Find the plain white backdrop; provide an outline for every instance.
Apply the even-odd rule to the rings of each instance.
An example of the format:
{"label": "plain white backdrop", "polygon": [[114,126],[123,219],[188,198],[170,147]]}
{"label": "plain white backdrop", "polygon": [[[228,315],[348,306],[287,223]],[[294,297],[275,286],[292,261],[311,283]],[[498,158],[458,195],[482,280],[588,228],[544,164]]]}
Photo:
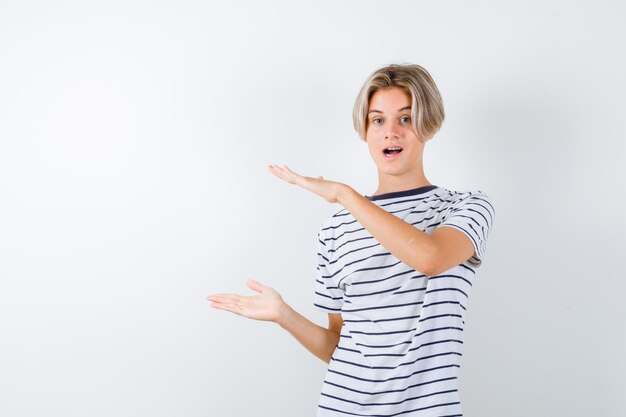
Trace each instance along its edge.
{"label": "plain white backdrop", "polygon": [[277,326],[210,308],[206,295],[218,292],[252,293],[244,284],[251,277],[278,290],[297,311],[324,326],[326,315],[312,308],[317,230],[326,217],[341,208],[276,178],[266,170],[269,163],[284,164],[303,174],[343,182],[369,196],[377,189],[375,166],[351,125],[352,104],[363,81],[374,69],[389,63],[413,62],[428,68],[440,88],[448,116],[442,130],[425,148],[425,175],[434,184],[457,190],[483,189],[493,199],[498,215],[470,301],[461,374],[461,396],[466,417],[626,416],[624,284],[624,116],[626,105],[624,3],[616,1],[350,1],[303,2],[111,1],[0,1],[0,416],[42,416],[314,416],[326,366]]}

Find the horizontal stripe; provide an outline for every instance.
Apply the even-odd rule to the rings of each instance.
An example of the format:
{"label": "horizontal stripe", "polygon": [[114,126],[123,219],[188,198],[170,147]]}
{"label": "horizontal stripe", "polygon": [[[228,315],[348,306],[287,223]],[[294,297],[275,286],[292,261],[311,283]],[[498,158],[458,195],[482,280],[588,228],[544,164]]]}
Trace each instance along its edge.
{"label": "horizontal stripe", "polygon": [[344,312],[349,313],[364,311],[378,310],[382,309],[395,308],[413,305],[420,305],[424,303],[420,300],[419,302],[409,303],[397,304],[378,306],[369,307],[354,309],[348,309],[344,310]]}
{"label": "horizontal stripe", "polygon": [[464,310],[466,310],[466,307],[464,305],[457,301],[438,301],[440,302],[435,302],[427,304],[424,304],[423,307],[424,308],[430,307],[438,305],[447,304],[457,305],[463,309]]}
{"label": "horizontal stripe", "polygon": [[337,346],[336,349],[345,351],[349,351],[350,352],[362,354],[362,352],[358,350],[354,349],[352,349],[340,346]]}
{"label": "horizontal stripe", "polygon": [[[353,297],[360,297],[377,295],[391,292],[399,289],[402,287],[394,287],[392,288],[383,290],[369,293],[353,294],[346,294],[346,297],[350,298]],[[398,294],[398,292],[394,292],[394,294]]]}
{"label": "horizontal stripe", "polygon": [[333,237],[329,237],[324,240],[325,244],[328,244],[338,240],[343,237],[343,236],[348,234],[357,233],[361,231],[366,230],[362,227],[356,229],[344,231],[340,236]]}
{"label": "horizontal stripe", "polygon": [[355,218],[354,220],[341,223],[340,223],[337,225],[331,226],[321,229],[321,231],[325,231],[335,229],[340,227],[343,226],[356,223],[357,221]]}
{"label": "horizontal stripe", "polygon": [[420,383],[414,384],[409,385],[404,388],[400,389],[389,390],[379,391],[364,391],[358,390],[345,386],[331,382],[325,380],[324,383],[330,385],[350,391],[366,395],[380,395],[385,394],[402,392],[407,391],[411,389],[441,382],[453,380],[458,379],[455,375],[454,377],[442,378]]}
{"label": "horizontal stripe", "polygon": [[[391,257],[389,252],[384,252],[380,253],[371,254],[363,258],[356,259],[346,263],[342,264],[340,269],[338,269],[335,273],[331,275],[331,277],[336,275],[343,271],[346,267],[351,266],[355,264],[369,261],[373,258],[384,257]],[[352,273],[371,270],[388,268],[396,265],[400,262],[395,262],[395,263],[388,265],[379,266],[371,268],[359,269],[351,272]]]}
{"label": "horizontal stripe", "polygon": [[408,290],[398,291],[394,292],[394,294],[403,294],[413,292],[422,291],[426,290],[426,287],[421,287],[423,288],[417,288]]}
{"label": "horizontal stripe", "polygon": [[376,319],[372,320],[366,319],[359,320],[351,319],[345,319],[344,317],[344,323],[360,323],[364,322],[373,323],[387,322],[394,321],[407,320],[411,319],[418,318],[421,316],[419,315],[413,315],[411,316],[407,316],[394,318]]}
{"label": "horizontal stripe", "polygon": [[[368,271],[379,271],[385,269],[392,268],[402,263],[399,261],[395,263],[394,264],[374,267],[370,268],[362,268],[352,272],[350,274]],[[338,280],[338,286],[341,286],[347,276],[345,276]],[[357,285],[367,283],[366,281],[361,281],[363,282],[355,282],[350,285]],[[375,280],[375,281],[380,282],[385,280],[389,278],[384,278],[379,280]],[[393,277],[402,275],[404,273],[399,273],[401,274],[397,274]],[[371,281],[368,283],[372,283]]]}
{"label": "horizontal stripe", "polygon": [[409,215],[414,214],[420,214],[420,215],[424,213],[433,212],[436,214],[438,214],[448,209],[445,208],[441,209],[437,209],[436,205],[432,207],[429,207],[425,209],[421,210],[411,210],[409,213]]}
{"label": "horizontal stripe", "polygon": [[454,368],[459,368],[460,366],[456,364],[450,364],[448,365],[440,366],[432,368],[415,371],[407,375],[392,377],[384,379],[370,379],[348,374],[334,370],[329,368],[327,372],[340,375],[350,378],[363,381],[370,382],[386,382],[394,380],[399,380],[406,379],[419,374],[431,372],[443,369]]}
{"label": "horizontal stripe", "polygon": [[426,292],[426,294],[431,294],[435,292],[446,291],[451,291],[458,292],[462,293],[465,297],[468,297],[467,292],[466,294],[463,290],[456,288],[442,288],[438,289],[433,289]]}
{"label": "horizontal stripe", "polygon": [[429,406],[411,409],[391,414],[361,414],[342,410],[324,406],[320,404],[319,407],[333,411],[339,412],[350,415],[366,417],[391,417],[400,415],[412,412],[425,410],[440,407],[452,405],[457,405],[461,402],[453,402],[451,403],[446,403]]}
{"label": "horizontal stripe", "polygon": [[352,319],[343,319],[344,324],[347,323],[375,323],[395,321],[408,320],[418,318],[420,322],[438,318],[447,317],[452,317],[461,318],[462,316],[458,314],[448,313],[450,314],[444,314],[426,317],[424,318],[420,318],[421,316],[419,315],[406,316],[402,317],[371,320],[365,319],[358,320]]}
{"label": "horizontal stripe", "polygon": [[[343,265],[339,270],[327,277],[331,278],[337,275],[341,272],[347,267],[357,263],[368,261],[376,257],[385,257],[391,255],[388,253],[377,253],[379,254],[374,254],[367,258],[359,259]],[[358,269],[351,272],[352,274],[360,272],[390,268],[400,263],[400,261],[394,263],[389,265],[379,266],[367,268]],[[338,281],[341,282],[343,278]]]}
{"label": "horizontal stripe", "polygon": [[322,392],[321,395],[341,401],[352,403],[361,406],[374,406],[397,405],[402,404],[406,402],[424,398],[428,398],[433,396],[452,393],[458,391],[455,389],[449,390],[430,393],[417,396],[410,397],[403,400],[394,402],[368,403],[362,403],[355,401],[347,400],[343,398],[326,394]]}
{"label": "horizontal stripe", "polygon": [[[347,252],[341,255],[330,263],[334,263],[338,262],[342,258],[348,255],[367,249],[369,249],[380,246],[381,245],[377,243],[377,244],[361,247]],[[388,254],[390,253],[385,253]]]}
{"label": "horizontal stripe", "polygon": [[460,318],[463,316],[456,314],[444,314],[440,315],[437,315],[424,318],[422,318],[421,317],[420,322],[438,318],[447,317],[455,317]]}
{"label": "horizontal stripe", "polygon": [[[446,330],[452,330],[463,331],[463,328],[459,327],[450,326],[446,327],[443,327],[431,329],[424,330],[419,333],[415,334],[412,339],[404,341],[391,345],[368,345],[359,343],[354,343],[358,346],[373,348],[385,348],[398,346],[402,344],[411,344],[413,340],[422,336],[426,334],[436,332],[440,332]],[[349,339],[353,336],[340,335],[340,339],[342,337]]]}
{"label": "horizontal stripe", "polygon": [[328,310],[336,311],[340,312],[341,310],[341,308],[334,308],[322,305],[315,303],[314,302],[314,306]]}
{"label": "horizontal stripe", "polygon": [[319,295],[320,296],[334,300],[342,299],[342,297],[332,297],[326,294],[322,294],[322,293],[316,291],[315,294]]}
{"label": "horizontal stripe", "polygon": [[426,346],[430,346],[442,343],[451,343],[449,342],[463,344],[462,340],[449,339],[445,339],[447,340],[436,341],[428,343],[424,343],[416,347],[409,349],[406,353],[400,354],[383,353],[375,354],[366,354],[362,356],[369,357],[402,357],[407,356],[408,353],[416,351]]}
{"label": "horizontal stripe", "polygon": [[378,349],[378,348],[382,349],[386,348],[390,348],[402,345],[403,344],[411,344],[411,343],[410,339],[409,341],[403,341],[395,344],[385,345],[372,345],[364,344],[359,342],[355,342],[355,345],[370,348]]}
{"label": "horizontal stripe", "polygon": [[406,366],[414,364],[420,361],[425,360],[431,359],[437,357],[452,355],[462,356],[462,353],[458,352],[451,351],[451,352],[440,353],[423,357],[418,358],[413,361],[400,364],[396,366],[373,366],[365,365],[355,362],[345,360],[336,358],[331,358],[331,360],[350,365],[357,367],[371,369],[379,369],[392,370],[397,369],[401,366]]}
{"label": "horizontal stripe", "polygon": [[412,328],[412,329],[396,331],[384,332],[366,332],[351,330],[350,333],[352,334],[356,334],[377,335],[385,335],[394,334],[405,333],[416,330],[416,328]]}
{"label": "horizontal stripe", "polygon": [[449,278],[461,280],[471,286],[472,284],[470,280],[463,276],[454,274],[440,274],[442,275],[438,275],[430,277],[429,276],[429,281],[442,279],[447,278]]}
{"label": "horizontal stripe", "polygon": [[329,253],[332,253],[337,251],[343,247],[344,246],[351,243],[364,240],[373,240],[375,239],[371,236],[368,236],[364,237],[351,240],[349,240],[340,245],[335,249],[331,250],[328,250]]}
{"label": "horizontal stripe", "polygon": [[[352,285],[364,285],[374,283],[382,282],[391,279],[401,277],[404,275],[416,272],[415,270],[409,269],[402,272],[397,273],[390,276],[378,279],[372,280],[353,282]],[[416,278],[425,277],[425,275],[415,275],[411,277],[409,278]]]}
{"label": "horizontal stripe", "polygon": [[408,223],[414,226],[422,223],[427,222],[432,219],[436,217],[433,215],[432,217],[424,218],[414,222],[410,222]]}

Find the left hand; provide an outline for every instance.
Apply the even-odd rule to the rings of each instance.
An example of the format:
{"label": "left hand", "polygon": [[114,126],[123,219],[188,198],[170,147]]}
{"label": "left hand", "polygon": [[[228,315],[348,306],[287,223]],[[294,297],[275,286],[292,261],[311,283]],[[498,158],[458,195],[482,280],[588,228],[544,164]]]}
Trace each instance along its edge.
{"label": "left hand", "polygon": [[247,283],[248,287],[259,293],[253,296],[246,296],[235,294],[214,294],[207,297],[208,300],[212,301],[211,307],[220,309],[232,312],[241,316],[257,320],[268,321],[279,323],[284,315],[285,307],[285,303],[280,295],[277,291],[254,280],[250,279]]}
{"label": "left hand", "polygon": [[298,174],[290,169],[285,165],[282,168],[276,165],[269,165],[268,170],[278,177],[292,184],[295,184],[322,197],[327,201],[333,203],[338,203],[338,196],[347,185],[337,182],[326,180],[321,175],[317,178],[303,176]]}

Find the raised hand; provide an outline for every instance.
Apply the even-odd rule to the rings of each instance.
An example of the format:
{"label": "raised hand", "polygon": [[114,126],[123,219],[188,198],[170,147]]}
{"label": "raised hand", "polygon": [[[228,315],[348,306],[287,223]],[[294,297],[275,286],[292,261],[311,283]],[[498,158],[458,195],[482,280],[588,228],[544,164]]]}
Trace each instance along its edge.
{"label": "raised hand", "polygon": [[228,311],[249,318],[258,320],[278,322],[281,317],[285,304],[280,294],[270,287],[263,285],[251,279],[247,283],[248,287],[260,293],[253,296],[246,296],[234,294],[218,294],[210,295],[206,298],[212,302],[211,307]]}
{"label": "raised hand", "polygon": [[347,185],[337,182],[326,180],[321,176],[317,178],[303,176],[298,174],[290,169],[285,165],[282,168],[275,165],[269,165],[268,170],[278,177],[292,184],[295,184],[322,197],[327,201],[333,203],[338,202],[338,196]]}

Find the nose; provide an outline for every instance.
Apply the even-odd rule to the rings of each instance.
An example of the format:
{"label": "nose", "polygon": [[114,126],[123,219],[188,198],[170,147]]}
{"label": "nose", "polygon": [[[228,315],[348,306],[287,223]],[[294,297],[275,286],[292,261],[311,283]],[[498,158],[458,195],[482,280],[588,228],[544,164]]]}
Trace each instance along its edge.
{"label": "nose", "polygon": [[387,123],[387,128],[385,132],[385,139],[393,139],[398,138],[399,134],[400,127],[397,121],[393,121],[389,123]]}

